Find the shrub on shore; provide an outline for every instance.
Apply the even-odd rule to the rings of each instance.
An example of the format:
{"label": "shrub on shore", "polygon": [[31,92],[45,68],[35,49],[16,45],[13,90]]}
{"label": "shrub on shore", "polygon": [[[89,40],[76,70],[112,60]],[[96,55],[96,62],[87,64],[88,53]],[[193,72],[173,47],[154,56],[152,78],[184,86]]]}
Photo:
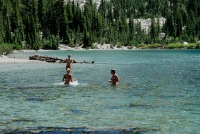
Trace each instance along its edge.
{"label": "shrub on shore", "polygon": [[196,44],[196,48],[194,49],[200,49],[200,42]]}
{"label": "shrub on shore", "polygon": [[17,45],[9,44],[0,44],[0,55],[7,55],[13,52],[13,48],[17,49],[16,46]]}
{"label": "shrub on shore", "polygon": [[169,44],[164,45],[160,44],[147,44],[149,45],[142,44],[138,46],[139,48],[144,49],[200,49],[200,43],[195,44],[195,43],[186,44],[178,43],[171,43]]}
{"label": "shrub on shore", "polygon": [[143,47],[145,49],[151,49],[162,48],[164,47],[160,44],[150,44]]}
{"label": "shrub on shore", "polygon": [[198,44],[193,43],[189,44],[182,44],[179,43],[175,44],[168,44],[167,47],[169,49],[199,49],[199,46],[200,44],[196,43]]}

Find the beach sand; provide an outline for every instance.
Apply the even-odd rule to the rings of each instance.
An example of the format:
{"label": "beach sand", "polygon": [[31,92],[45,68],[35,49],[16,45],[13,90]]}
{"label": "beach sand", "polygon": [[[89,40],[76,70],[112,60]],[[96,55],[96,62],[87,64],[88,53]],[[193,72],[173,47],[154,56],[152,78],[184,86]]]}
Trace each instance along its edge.
{"label": "beach sand", "polygon": [[7,56],[2,55],[1,57],[0,55],[0,63],[22,63],[35,62],[41,62],[39,61],[33,60],[23,59],[11,58]]}

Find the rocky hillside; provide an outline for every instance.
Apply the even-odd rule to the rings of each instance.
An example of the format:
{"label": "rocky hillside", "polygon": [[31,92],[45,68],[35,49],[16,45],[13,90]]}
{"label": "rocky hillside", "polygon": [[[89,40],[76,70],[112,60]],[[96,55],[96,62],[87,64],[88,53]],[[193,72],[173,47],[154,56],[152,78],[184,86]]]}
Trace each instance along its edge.
{"label": "rocky hillside", "polygon": [[[83,7],[85,2],[87,1],[85,0],[74,0],[74,1],[79,3],[80,7]],[[95,4],[96,2],[97,7],[99,7],[101,0],[93,0],[94,2]],[[65,0],[67,1],[69,0]]]}

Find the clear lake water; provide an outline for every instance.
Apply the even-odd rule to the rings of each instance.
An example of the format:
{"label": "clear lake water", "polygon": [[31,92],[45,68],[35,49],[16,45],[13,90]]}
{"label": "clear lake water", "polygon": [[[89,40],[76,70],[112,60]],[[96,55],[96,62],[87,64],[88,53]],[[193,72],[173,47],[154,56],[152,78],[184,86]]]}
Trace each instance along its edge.
{"label": "clear lake water", "polygon": [[[200,133],[200,50],[83,50],[81,51],[55,51],[33,52],[17,52],[10,55],[12,57],[26,59],[30,56],[37,54],[62,58],[66,58],[68,54],[71,54],[72,58],[78,61],[85,61],[89,62],[94,61],[94,64],[85,64],[75,63],[72,70],[73,78],[78,79],[78,84],[67,86],[62,84],[62,78],[65,73],[65,63],[49,63],[45,62],[37,63],[33,62],[25,63],[0,63],[0,130],[13,129],[20,129],[32,127],[85,127],[97,130],[104,129],[143,128],[148,132],[159,134],[195,134]],[[111,86],[108,82],[111,76],[110,69],[115,69],[120,79],[119,86]]]}

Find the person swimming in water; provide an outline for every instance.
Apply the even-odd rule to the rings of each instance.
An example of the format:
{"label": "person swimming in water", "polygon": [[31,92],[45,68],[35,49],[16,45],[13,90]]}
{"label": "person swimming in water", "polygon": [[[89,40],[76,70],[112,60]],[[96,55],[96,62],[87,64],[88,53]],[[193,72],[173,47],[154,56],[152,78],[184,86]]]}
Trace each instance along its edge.
{"label": "person swimming in water", "polygon": [[110,80],[108,81],[113,85],[118,85],[119,81],[119,79],[118,75],[117,75],[115,70],[113,68],[111,71],[112,76]]}
{"label": "person swimming in water", "polygon": [[70,82],[76,81],[76,78],[72,79],[72,74],[69,72],[71,71],[70,68],[67,68],[67,72],[63,77],[64,84],[70,84]]}
{"label": "person swimming in water", "polygon": [[71,59],[71,55],[68,54],[68,58],[66,60],[66,71],[68,67],[69,68],[70,68],[71,71],[72,67],[73,59]]}

